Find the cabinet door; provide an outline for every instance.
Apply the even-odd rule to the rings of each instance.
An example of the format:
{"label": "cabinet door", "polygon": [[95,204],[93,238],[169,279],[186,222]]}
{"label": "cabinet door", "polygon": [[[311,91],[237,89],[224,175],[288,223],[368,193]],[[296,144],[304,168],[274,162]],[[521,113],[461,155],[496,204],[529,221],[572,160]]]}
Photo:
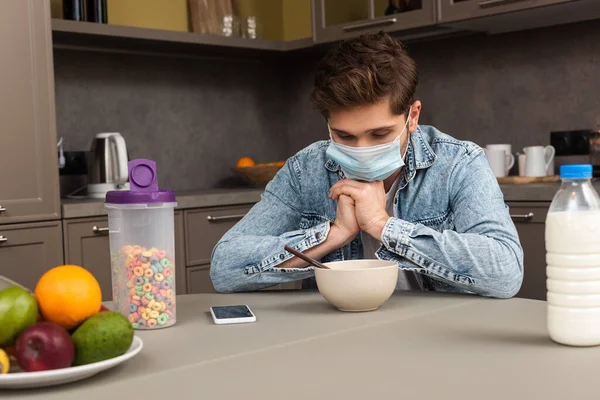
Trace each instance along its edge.
{"label": "cabinet door", "polygon": [[220,207],[185,210],[186,266],[196,266],[210,263],[210,258],[212,251],[222,236],[238,222],[251,208],[252,204],[248,205]]}
{"label": "cabinet door", "polygon": [[440,21],[443,22],[457,21],[462,20],[518,11],[545,6],[571,2],[573,0],[439,0],[441,4]]}
{"label": "cabinet door", "polygon": [[33,290],[42,274],[52,268],[63,264],[63,254],[61,222],[50,222],[26,224],[0,225],[0,274],[9,278]]}
{"label": "cabinet door", "polygon": [[0,192],[0,224],[8,223],[60,219],[60,209],[54,93],[53,60],[51,37],[50,2],[35,0],[2,0],[0,4],[0,49],[2,53],[0,65],[0,120],[2,124],[0,131],[0,181],[2,185]]}
{"label": "cabinet door", "polygon": [[[112,300],[112,284],[110,250],[108,231],[108,221],[107,217],[76,220],[66,220],[64,226],[65,248],[65,259],[67,263],[81,266],[92,272],[100,284],[104,301]],[[186,286],[185,279],[183,227],[183,215],[179,210],[175,215],[175,236],[176,288],[177,294],[184,294]]]}
{"label": "cabinet door", "polygon": [[413,0],[409,1],[410,6],[406,6],[407,2],[395,2],[402,7],[398,13],[386,15],[389,1],[385,0],[353,0],[341,2],[337,0],[313,0],[313,25],[314,41],[319,42],[327,42],[352,38],[364,33],[373,33],[383,30],[389,32],[401,32],[436,24],[436,0]]}
{"label": "cabinet door", "polygon": [[549,207],[549,203],[535,203],[531,204],[523,203],[510,203],[510,214],[516,226],[524,253],[524,277],[521,289],[517,295],[519,297],[541,300],[546,300],[546,272],[545,229],[545,220]]}
{"label": "cabinet door", "polygon": [[65,262],[68,264],[73,264],[81,266],[90,271],[96,278],[101,286],[103,301],[108,301],[112,300],[112,283],[108,228],[108,220],[105,216],[101,218],[93,218],[78,220],[65,220],[64,225],[65,253]]}

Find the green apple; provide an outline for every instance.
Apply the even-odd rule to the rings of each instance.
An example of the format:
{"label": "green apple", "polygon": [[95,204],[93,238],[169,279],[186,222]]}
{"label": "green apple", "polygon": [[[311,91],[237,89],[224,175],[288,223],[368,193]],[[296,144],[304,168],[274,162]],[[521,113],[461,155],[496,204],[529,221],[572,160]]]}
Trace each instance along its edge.
{"label": "green apple", "polygon": [[13,286],[0,291],[0,347],[9,346],[13,344],[21,331],[37,322],[38,310],[38,305],[33,295],[21,287]]}

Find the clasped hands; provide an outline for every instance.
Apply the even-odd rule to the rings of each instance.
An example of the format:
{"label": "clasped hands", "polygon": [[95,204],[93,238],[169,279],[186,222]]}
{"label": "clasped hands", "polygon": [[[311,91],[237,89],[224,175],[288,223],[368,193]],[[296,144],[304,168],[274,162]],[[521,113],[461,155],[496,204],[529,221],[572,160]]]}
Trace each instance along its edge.
{"label": "clasped hands", "polygon": [[390,217],[386,210],[386,195],[383,181],[367,182],[357,181],[348,179],[344,179],[331,186],[329,197],[338,201],[335,220],[331,228],[330,235],[339,243],[340,247],[349,243],[361,231],[363,231],[380,241],[385,225]]}

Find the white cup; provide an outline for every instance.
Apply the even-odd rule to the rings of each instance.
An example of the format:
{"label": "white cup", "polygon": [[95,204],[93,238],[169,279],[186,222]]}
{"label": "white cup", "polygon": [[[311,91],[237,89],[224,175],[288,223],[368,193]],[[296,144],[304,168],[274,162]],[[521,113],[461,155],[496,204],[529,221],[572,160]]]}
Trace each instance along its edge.
{"label": "white cup", "polygon": [[[498,160],[497,170],[492,167],[493,170],[496,177],[503,177],[507,176],[509,171],[514,165],[515,160],[512,154],[512,146],[509,144],[488,144],[485,149],[486,155],[491,154],[487,152],[493,153],[499,151],[504,151],[509,157],[505,157],[504,164],[504,171],[502,174],[500,171],[499,162]],[[499,157],[499,155],[492,155],[492,157]],[[496,163],[496,160],[493,161]]]}
{"label": "white cup", "polygon": [[519,176],[527,176],[525,175],[526,159],[526,154],[522,153],[519,153],[518,158],[518,164]]}
{"label": "white cup", "polygon": [[547,176],[547,172],[554,160],[555,150],[553,146],[530,146],[523,149],[526,155],[525,170],[525,175],[529,177],[538,177]]}
{"label": "white cup", "polygon": [[489,162],[493,172],[496,177],[503,177],[507,176],[509,170],[513,167],[514,163],[514,156],[504,150],[500,149],[486,149],[485,153],[486,153]]}

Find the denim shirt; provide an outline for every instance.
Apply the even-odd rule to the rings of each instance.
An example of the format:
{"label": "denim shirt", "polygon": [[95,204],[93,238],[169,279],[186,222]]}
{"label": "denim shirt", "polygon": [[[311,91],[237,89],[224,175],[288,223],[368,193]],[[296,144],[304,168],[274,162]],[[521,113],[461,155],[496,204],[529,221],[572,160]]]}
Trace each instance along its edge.
{"label": "denim shirt", "polygon": [[[472,293],[490,297],[506,298],[514,296],[521,287],[523,276],[523,250],[502,193],[483,150],[474,143],[457,140],[430,126],[421,125],[411,134],[404,167],[401,172],[394,200],[394,214],[385,225],[381,239],[382,244],[376,254],[378,259],[397,261],[399,268],[414,271],[418,274],[424,290]],[[220,292],[254,291],[278,284],[300,280],[314,281],[314,268],[276,268],[280,264],[294,256],[283,249],[286,244],[303,252],[325,241],[332,223],[335,219],[337,202],[328,197],[329,189],[344,176],[338,164],[325,155],[330,141],[319,141],[302,150],[289,159],[266,188],[259,201],[248,214],[222,237],[212,252],[210,274],[215,289]],[[362,259],[361,235],[357,235],[349,244],[324,256],[322,262]]]}

